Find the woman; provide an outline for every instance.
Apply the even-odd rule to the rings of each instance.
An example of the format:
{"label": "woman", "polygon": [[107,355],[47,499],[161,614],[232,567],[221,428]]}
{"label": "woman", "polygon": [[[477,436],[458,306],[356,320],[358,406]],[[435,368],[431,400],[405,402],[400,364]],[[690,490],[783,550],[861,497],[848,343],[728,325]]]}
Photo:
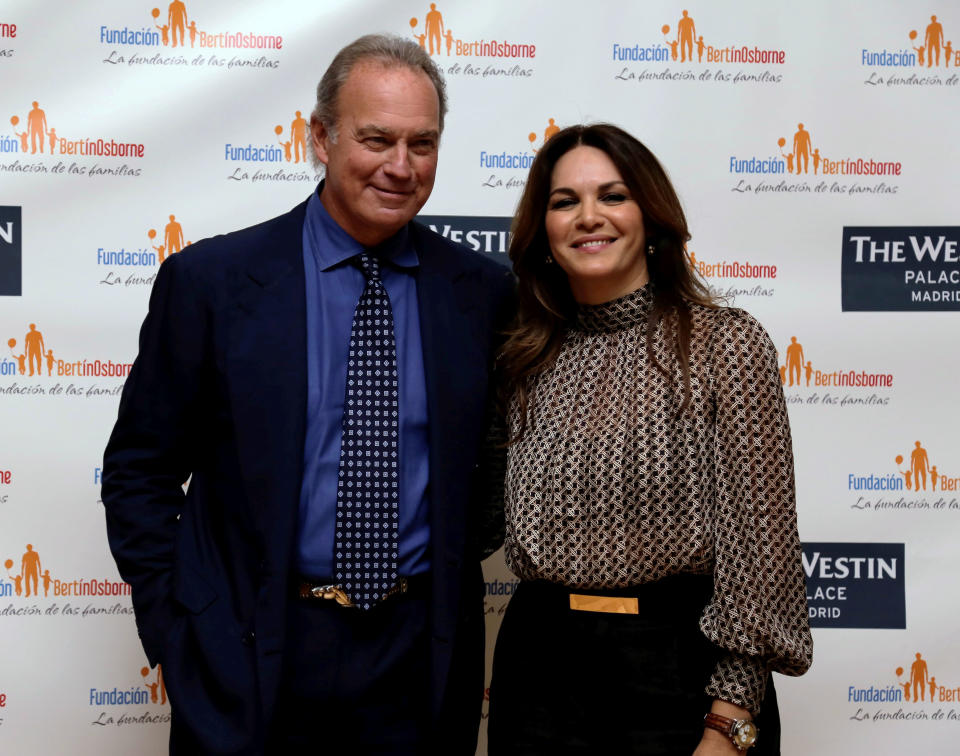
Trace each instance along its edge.
{"label": "woman", "polygon": [[678,198],[657,159],[639,141],[612,125],[564,128],[545,145],[534,162],[515,220],[510,255],[519,280],[519,321],[500,355],[509,437],[505,500],[507,566],[522,579],[506,612],[497,643],[490,700],[489,754],[668,754],[706,756],[779,753],[779,721],[769,671],[798,675],[808,669],[812,653],[795,513],[792,450],[775,349],[759,324],[742,310],[718,307],[692,271],[683,248],[689,236]]}

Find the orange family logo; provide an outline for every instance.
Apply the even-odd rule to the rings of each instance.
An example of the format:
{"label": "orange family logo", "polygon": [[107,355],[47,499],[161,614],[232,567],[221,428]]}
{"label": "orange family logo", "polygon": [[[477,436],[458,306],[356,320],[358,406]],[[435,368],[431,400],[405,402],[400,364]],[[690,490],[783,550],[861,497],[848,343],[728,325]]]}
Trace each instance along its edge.
{"label": "orange family logo", "polygon": [[[480,167],[486,169],[528,171],[534,160],[535,155],[561,128],[556,122],[555,117],[548,118],[542,132],[532,131],[528,133],[529,151],[513,151],[502,150],[498,152],[484,150],[480,150]],[[493,174],[483,185],[488,186],[505,186],[502,179]],[[511,187],[522,187],[525,183],[525,172],[523,178],[510,178],[507,184]]]}
{"label": "orange family logo", "polygon": [[799,122],[789,138],[784,136],[779,137],[776,142],[780,155],[756,156],[747,158],[729,156],[729,172],[733,174],[791,174],[804,177],[851,176],[900,176],[903,164],[899,161],[879,160],[869,158],[840,156],[835,158],[824,155],[804,122]]}
{"label": "orange family logo", "polygon": [[[170,214],[160,233],[156,228],[150,228],[146,233],[152,252],[145,246],[130,251],[124,247],[112,250],[101,247],[97,248],[97,266],[155,266],[173,254],[178,253],[191,244],[190,240],[185,240],[183,228],[176,215]],[[103,283],[115,283],[112,279]]]}
{"label": "orange family logo", "polygon": [[[168,47],[172,49],[186,49],[188,44],[191,49],[218,50],[228,49],[265,50],[280,50],[283,46],[283,39],[281,35],[226,31],[206,31],[197,25],[196,20],[181,0],[174,0],[164,9],[155,6],[150,12],[151,24],[140,28],[112,28],[102,24],[99,29],[99,39],[102,44],[150,47]],[[115,58],[112,62],[126,62]]]}
{"label": "orange family logo", "polygon": [[49,569],[45,569],[39,552],[32,544],[28,543],[19,559],[8,558],[3,562],[8,580],[0,580],[0,596],[7,597],[14,595],[19,598],[36,598],[45,597],[90,596],[105,597],[130,595],[130,587],[127,583],[102,579],[61,579],[51,576]]}
{"label": "orange family logo", "polygon": [[[502,39],[471,39],[464,37],[455,36],[448,22],[436,3],[430,3],[422,21],[416,16],[409,19],[409,24],[413,37],[424,51],[435,57],[462,58],[533,59],[536,55],[536,45],[529,43],[519,43]],[[460,73],[485,77],[493,75],[504,76],[531,76],[532,70],[517,67],[508,70],[495,68],[491,66],[483,69],[468,65],[463,66],[455,65],[448,69],[448,73],[456,74]]]}
{"label": "orange family logo", "polygon": [[937,15],[931,15],[928,22],[908,32],[904,41],[909,40],[909,47],[903,47],[898,50],[881,49],[875,50],[861,48],[861,65],[873,67],[914,67],[939,68],[942,62],[943,68],[960,67],[960,50],[955,49],[951,40],[947,38],[942,24]]}
{"label": "orange family logo", "polygon": [[56,357],[52,348],[46,343],[43,333],[35,323],[30,323],[21,342],[15,337],[8,338],[7,345],[14,360],[4,357],[0,362],[0,376],[43,377],[45,369],[48,377],[58,376],[105,377],[124,377],[129,374],[132,365],[128,363],[120,363],[109,360],[85,360],[66,361]]}
{"label": "orange family logo", "polygon": [[238,145],[230,143],[225,143],[224,160],[236,162],[254,162],[307,164],[309,157],[309,141],[310,135],[308,119],[298,109],[293,116],[288,129],[282,124],[277,124],[273,130],[279,146],[272,144],[255,144]]}
{"label": "orange family logo", "polygon": [[[938,682],[928,661],[921,652],[917,652],[909,662],[894,669],[895,680],[885,685],[864,687],[848,686],[848,702],[865,703],[897,703],[910,702],[915,704],[928,702],[935,703],[960,701],[960,686],[944,685]],[[870,719],[869,715],[861,710],[861,719]],[[895,716],[889,717],[881,713],[876,718],[901,718]],[[957,712],[953,712],[952,719],[958,719]]]}
{"label": "orange family logo", "polygon": [[[143,158],[145,150],[144,144],[132,142],[118,142],[113,139],[89,137],[79,138],[65,137],[58,133],[56,128],[39,101],[33,101],[31,107],[23,117],[16,114],[10,116],[9,121],[16,140],[7,137],[0,141],[0,151],[36,155],[64,156],[78,156]],[[81,174],[87,173],[86,166],[78,167],[74,164],[69,172]],[[68,172],[64,169],[56,172]]]}
{"label": "orange family logo", "polygon": [[895,458],[898,473],[902,476],[903,482],[908,490],[921,491],[955,491],[960,490],[960,476],[953,476],[938,470],[937,464],[932,464],[927,449],[923,447],[921,441],[917,439],[907,455],[898,454]]}
{"label": "orange family logo", "polygon": [[892,388],[894,375],[885,373],[872,373],[861,370],[821,370],[815,368],[812,361],[807,358],[803,344],[794,336],[790,336],[790,342],[784,350],[784,363],[779,366],[781,380],[783,385],[789,387],[803,387],[886,388]]}
{"label": "orange family logo", "polygon": [[[612,47],[612,60],[620,62],[638,62],[694,64],[738,64],[780,66],[786,63],[786,52],[779,48],[715,40],[708,35],[706,39],[688,10],[684,9],[674,23],[665,23],[659,28],[663,41],[644,44],[614,43]],[[736,83],[747,82],[764,82],[779,83],[782,79],[782,74],[772,74],[767,71],[759,75],[746,73],[728,74],[719,69],[715,74],[707,70],[703,71],[699,77],[688,71],[671,76],[660,74],[649,74],[643,78],[682,80],[719,81]],[[637,78],[621,74],[618,78]]]}
{"label": "orange family logo", "polygon": [[[135,684],[125,688],[116,687],[108,689],[89,688],[89,705],[98,707],[111,706],[121,706],[155,704],[162,705],[167,704],[167,695],[161,665],[157,665],[154,671],[145,666],[141,668],[140,675],[143,679],[142,685]],[[116,721],[105,713],[91,724],[102,725],[154,722],[154,720],[139,720],[138,718]]]}

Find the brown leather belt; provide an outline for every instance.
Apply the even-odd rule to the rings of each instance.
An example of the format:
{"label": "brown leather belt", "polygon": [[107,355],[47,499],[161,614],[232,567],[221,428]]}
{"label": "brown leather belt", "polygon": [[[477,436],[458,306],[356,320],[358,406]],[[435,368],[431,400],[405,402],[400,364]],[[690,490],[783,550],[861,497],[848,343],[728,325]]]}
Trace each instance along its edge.
{"label": "brown leather belt", "polygon": [[[353,608],[357,607],[343,588],[333,580],[317,579],[310,580],[302,579],[297,585],[297,594],[299,598],[309,600],[332,601],[341,606]],[[379,601],[384,601],[402,595],[423,595],[429,587],[429,573],[421,573],[417,575],[406,577],[399,577],[394,585],[383,594]]]}

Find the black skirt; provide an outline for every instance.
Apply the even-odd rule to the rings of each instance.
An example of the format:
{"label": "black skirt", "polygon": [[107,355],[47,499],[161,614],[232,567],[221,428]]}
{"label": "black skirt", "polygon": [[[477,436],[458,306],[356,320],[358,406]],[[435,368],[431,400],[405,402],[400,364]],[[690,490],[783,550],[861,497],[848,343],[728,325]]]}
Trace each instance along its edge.
{"label": "black skirt", "polygon": [[[710,576],[676,575],[644,586],[607,591],[576,590],[578,594],[638,597],[639,614],[616,614],[570,610],[570,588],[540,581],[521,581],[506,611],[496,643],[491,687],[488,729],[489,756],[557,756],[561,754],[641,754],[645,756],[691,756],[702,737],[704,714],[710,710],[711,700],[703,691],[721,653],[699,630],[699,618],[713,591]],[[749,750],[750,756],[777,756],[780,752],[779,716],[772,681],[768,681],[766,695],[756,721],[759,732],[757,745]]]}

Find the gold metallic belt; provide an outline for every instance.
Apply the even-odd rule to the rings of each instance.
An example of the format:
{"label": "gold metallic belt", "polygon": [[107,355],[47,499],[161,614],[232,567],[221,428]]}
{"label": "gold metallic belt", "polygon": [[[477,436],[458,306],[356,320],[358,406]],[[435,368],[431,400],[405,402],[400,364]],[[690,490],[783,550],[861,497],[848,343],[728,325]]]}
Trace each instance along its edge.
{"label": "gold metallic belt", "polygon": [[[353,607],[357,606],[339,584],[323,583],[319,584],[301,580],[298,587],[298,596],[303,599],[331,600],[344,607]],[[408,593],[411,589],[411,580],[406,577],[399,577],[394,585],[384,593],[379,600],[383,601],[392,597]]]}
{"label": "gold metallic belt", "polygon": [[639,614],[637,597],[615,597],[577,594],[571,593],[569,597],[570,609],[576,611],[624,614]]}

